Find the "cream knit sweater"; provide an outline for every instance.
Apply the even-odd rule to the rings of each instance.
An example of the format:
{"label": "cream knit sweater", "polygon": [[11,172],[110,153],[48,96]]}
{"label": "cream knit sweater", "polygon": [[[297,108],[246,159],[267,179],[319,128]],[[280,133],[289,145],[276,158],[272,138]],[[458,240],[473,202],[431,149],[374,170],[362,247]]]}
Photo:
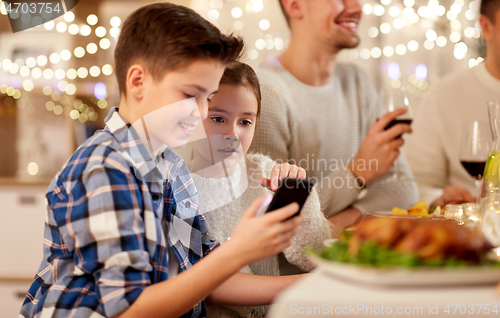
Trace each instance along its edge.
{"label": "cream knit sweater", "polygon": [[[365,73],[354,65],[338,63],[329,84],[319,87],[309,86],[299,81],[274,58],[269,60],[258,72],[262,93],[262,107],[253,142],[249,151],[264,153],[277,161],[294,163],[306,169],[308,176],[324,181],[318,184],[318,189],[321,199],[322,210],[328,217],[352,206],[363,212],[382,210],[389,210],[394,207],[407,208],[418,202],[418,189],[415,182],[395,183],[383,183],[384,176],[368,185],[366,196],[358,197],[360,190],[354,186],[354,176],[346,167],[358,151],[360,145],[372,125],[385,111],[381,106],[377,92]],[[401,173],[412,178],[412,173],[403,154],[398,159]]]}
{"label": "cream knit sweater", "polygon": [[[211,238],[223,243],[227,240],[244,212],[256,198],[270,192],[259,184],[259,178],[264,177],[269,178],[272,169],[276,163],[268,157],[260,154],[247,154],[241,162],[237,164],[235,171],[227,177],[217,178],[206,178],[193,173],[193,180],[198,191],[200,211],[205,216]],[[307,258],[303,248],[309,246],[315,249],[320,249],[324,240],[332,237],[328,222],[321,212],[319,198],[314,188],[300,213],[305,213],[305,221],[300,227],[297,235],[293,238],[290,246],[283,252],[288,261],[306,272],[315,267]],[[264,307],[228,307],[220,308],[208,307],[208,317],[217,317],[262,316],[265,312]],[[278,257],[274,256],[259,262],[254,263],[242,269],[241,272],[269,276],[279,276]]]}

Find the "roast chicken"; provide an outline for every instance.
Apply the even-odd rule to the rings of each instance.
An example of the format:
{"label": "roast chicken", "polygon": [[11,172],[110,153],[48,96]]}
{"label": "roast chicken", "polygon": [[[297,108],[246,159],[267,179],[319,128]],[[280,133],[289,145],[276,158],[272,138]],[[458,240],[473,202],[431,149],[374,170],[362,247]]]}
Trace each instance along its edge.
{"label": "roast chicken", "polygon": [[416,255],[424,260],[428,260],[436,258],[446,259],[453,257],[458,260],[462,260],[472,263],[476,263],[480,261],[482,255],[492,247],[481,234],[466,227],[460,225],[453,221],[449,221],[422,219],[396,218],[381,217],[370,217],[362,220],[355,228],[349,241],[348,250],[350,254],[357,254],[363,241],[373,241],[385,248],[393,249],[401,253],[410,253]]}

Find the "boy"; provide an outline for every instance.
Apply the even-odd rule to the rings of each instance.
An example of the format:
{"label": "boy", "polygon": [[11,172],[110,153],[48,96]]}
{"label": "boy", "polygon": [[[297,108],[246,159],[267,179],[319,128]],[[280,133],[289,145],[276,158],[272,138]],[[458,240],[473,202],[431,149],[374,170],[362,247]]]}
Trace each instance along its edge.
{"label": "boy", "polygon": [[255,217],[258,209],[270,201],[268,196],[257,199],[245,213],[228,242],[216,249],[217,243],[208,238],[204,217],[198,212],[196,191],[186,165],[171,149],[186,142],[195,126],[205,118],[207,113],[207,99],[216,92],[226,64],[237,59],[243,47],[242,40],[225,35],[190,9],[167,3],[157,3],[140,8],[129,17],[123,26],[115,52],[116,73],[121,97],[119,111],[113,108],[108,116],[105,130],[99,131],[80,146],[53,180],[47,192],[48,210],[44,238],[44,259],[23,304],[21,315],[27,317],[175,317],[179,316],[196,317],[205,315],[204,298],[217,305],[257,305],[269,303],[275,293],[288,284],[284,281],[266,283],[268,287],[256,295],[251,293],[259,278],[235,273],[245,265],[277,253],[288,245],[298,226],[303,220],[302,216],[284,222],[299,209],[294,204],[261,217]]}

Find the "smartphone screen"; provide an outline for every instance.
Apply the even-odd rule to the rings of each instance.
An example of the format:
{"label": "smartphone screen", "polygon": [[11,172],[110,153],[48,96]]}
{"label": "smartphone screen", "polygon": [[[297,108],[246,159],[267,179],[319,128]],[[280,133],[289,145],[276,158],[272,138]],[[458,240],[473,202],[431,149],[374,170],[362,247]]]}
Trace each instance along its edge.
{"label": "smartphone screen", "polygon": [[272,200],[267,209],[266,213],[270,212],[283,207],[291,203],[296,202],[299,204],[299,211],[294,215],[292,217],[298,216],[306,200],[314,185],[312,181],[290,178],[284,178],[281,182]]}

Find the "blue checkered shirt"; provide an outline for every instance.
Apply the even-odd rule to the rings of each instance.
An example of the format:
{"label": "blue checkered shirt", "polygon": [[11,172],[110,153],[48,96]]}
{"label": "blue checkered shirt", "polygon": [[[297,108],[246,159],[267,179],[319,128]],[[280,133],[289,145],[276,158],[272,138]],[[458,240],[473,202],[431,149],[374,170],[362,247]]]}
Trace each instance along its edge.
{"label": "blue checkered shirt", "polygon": [[[28,292],[21,310],[21,315],[27,317],[111,317],[125,311],[148,285],[167,280],[169,276],[167,243],[180,264],[180,271],[186,270],[218,245],[208,237],[204,216],[199,213],[197,192],[188,169],[183,160],[169,148],[163,146],[154,162],[132,126],[121,118],[115,107],[108,116],[105,129],[97,132],[78,148],[51,183],[47,191],[48,211],[46,219],[44,237],[44,258]],[[205,305],[202,301],[182,317],[205,317]],[[165,307],[169,300],[165,298]]]}

